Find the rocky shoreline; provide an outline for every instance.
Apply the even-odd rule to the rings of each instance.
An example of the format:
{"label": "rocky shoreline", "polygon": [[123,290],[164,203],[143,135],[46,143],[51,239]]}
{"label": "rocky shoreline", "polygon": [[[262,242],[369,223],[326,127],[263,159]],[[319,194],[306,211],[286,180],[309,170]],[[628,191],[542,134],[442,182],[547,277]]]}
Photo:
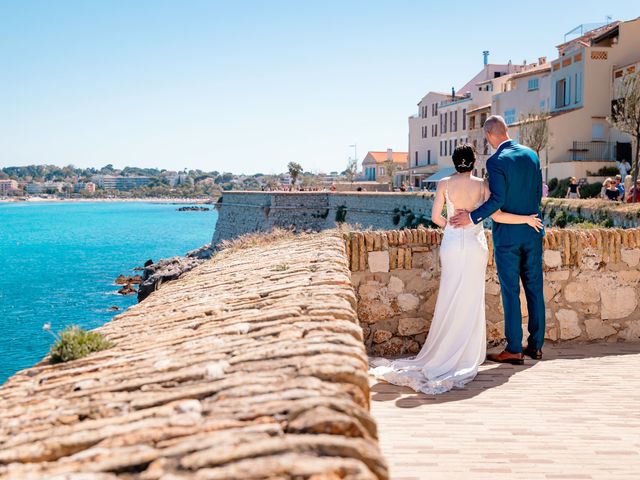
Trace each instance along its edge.
{"label": "rocky shoreline", "polygon": [[176,209],[178,211],[210,211],[210,208],[201,206],[184,206]]}
{"label": "rocky shoreline", "polygon": [[[142,271],[141,275],[126,276],[121,274],[115,279],[114,283],[122,287],[116,292],[122,295],[132,295],[137,294],[138,303],[144,300],[147,296],[160,287],[164,283],[177,279],[183,274],[191,270],[212,257],[214,252],[209,243],[197,249],[193,250],[182,256],[176,256],[164,259],[154,262],[151,259],[146,261],[143,267],[135,267],[133,271]],[[134,285],[138,286],[137,291]]]}
{"label": "rocky shoreline", "polygon": [[161,260],[155,263],[146,262],[138,288],[137,295],[138,302],[141,302],[164,283],[177,279],[183,274],[191,270],[202,263],[212,258],[214,251],[210,243],[191,251],[184,256],[177,256]]}

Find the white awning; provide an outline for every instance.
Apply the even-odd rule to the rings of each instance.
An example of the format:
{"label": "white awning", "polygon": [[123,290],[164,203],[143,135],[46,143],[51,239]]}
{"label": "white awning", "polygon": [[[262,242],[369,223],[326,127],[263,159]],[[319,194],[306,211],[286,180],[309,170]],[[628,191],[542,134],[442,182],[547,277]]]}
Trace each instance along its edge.
{"label": "white awning", "polygon": [[424,180],[426,182],[437,182],[455,173],[455,168],[451,167],[447,167],[438,171],[434,174]]}

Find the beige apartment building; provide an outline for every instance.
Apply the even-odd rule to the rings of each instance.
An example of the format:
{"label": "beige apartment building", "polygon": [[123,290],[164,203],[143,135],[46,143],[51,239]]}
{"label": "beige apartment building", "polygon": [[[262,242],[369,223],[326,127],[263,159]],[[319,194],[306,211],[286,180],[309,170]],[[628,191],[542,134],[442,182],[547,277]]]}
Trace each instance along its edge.
{"label": "beige apartment building", "polygon": [[551,62],[550,87],[550,112],[549,129],[551,133],[549,173],[549,178],[587,177],[589,172],[595,172],[604,165],[615,165],[616,160],[625,159],[631,161],[631,142],[629,137],[610,127],[611,106],[614,99],[614,81],[622,75],[620,71],[625,68],[633,68],[640,60],[640,18],[628,21],[615,22],[591,31],[576,39],[558,46],[558,58]]}
{"label": "beige apartment building", "polygon": [[[510,75],[522,71],[528,67],[524,65],[515,65],[510,62],[506,64],[487,64],[485,55],[485,64],[483,69],[479,72],[460,89],[457,94],[440,103],[440,119],[441,133],[439,141],[439,151],[441,155],[440,169],[453,170],[452,154],[457,145],[474,142],[470,135],[469,113],[490,104],[494,92],[500,91]],[[478,165],[479,169],[484,166]]]}
{"label": "beige apartment building", "polygon": [[[510,137],[523,144],[520,128],[522,122],[530,116],[547,117],[550,107],[550,82],[551,64],[547,62],[545,57],[540,57],[536,64],[524,71],[511,75],[504,84],[502,91],[492,96],[490,108],[485,117],[491,114],[497,114],[504,118],[509,128]],[[484,142],[483,149],[484,157],[488,158],[490,149],[487,145],[480,127],[485,121],[480,119],[479,134]],[[541,165],[545,165],[549,158],[549,148],[545,148],[540,154]]]}
{"label": "beige apartment building", "polygon": [[12,194],[14,194],[19,191],[19,186],[17,181],[10,179],[2,179],[0,182],[0,196],[6,196]]}
{"label": "beige apartment building", "polygon": [[[397,172],[394,181],[395,186],[406,183],[419,188],[430,182],[437,181],[453,172],[452,153],[459,144],[472,143],[472,134],[477,135],[477,125],[481,126],[480,118],[471,129],[470,119],[476,122],[475,116],[468,115],[482,107],[490,110],[493,91],[500,91],[509,76],[527,69],[529,65],[515,65],[510,62],[506,64],[488,64],[488,52],[484,52],[484,67],[456,92],[453,88],[451,93],[430,92],[418,103],[419,113],[409,118],[409,165],[407,169]],[[477,173],[481,175],[484,165],[479,162]]]}
{"label": "beige apartment building", "polygon": [[438,150],[439,126],[438,107],[441,102],[452,96],[450,94],[438,92],[428,92],[418,103],[418,114],[409,117],[409,168],[415,171],[416,174],[433,174],[437,169],[439,155]]}
{"label": "beige apartment building", "polygon": [[543,56],[535,63],[496,65],[485,63],[484,68],[459,90],[442,98],[442,93],[430,92],[419,103],[419,115],[409,118],[409,155],[413,162],[406,171],[399,172],[397,181],[409,181],[416,186],[444,177],[452,171],[451,155],[456,146],[466,142],[475,145],[478,156],[476,175],[484,175],[486,162],[492,151],[485,141],[482,127],[488,115],[497,114],[503,116],[509,126],[511,137],[520,142],[520,128],[522,120],[531,114],[547,114],[550,136],[547,148],[540,154],[547,178],[585,177],[605,166],[615,166],[618,159],[631,160],[631,145],[629,136],[616,131],[609,124],[612,102],[616,100],[616,85],[625,74],[636,73],[640,67],[640,18],[628,21],[615,22],[587,31],[578,37],[557,46],[558,58],[548,62]]}

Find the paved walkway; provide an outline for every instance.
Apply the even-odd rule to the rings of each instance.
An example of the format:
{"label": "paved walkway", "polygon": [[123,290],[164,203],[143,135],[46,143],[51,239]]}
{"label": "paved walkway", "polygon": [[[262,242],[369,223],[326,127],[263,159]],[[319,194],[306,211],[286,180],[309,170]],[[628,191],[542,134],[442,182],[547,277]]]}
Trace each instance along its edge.
{"label": "paved walkway", "polygon": [[521,367],[485,363],[475,381],[466,388],[438,396],[419,395],[407,388],[395,386],[372,379],[372,412],[378,423],[381,447],[390,466],[391,480],[480,479],[640,479],[640,344],[606,344],[602,345],[569,345],[545,348],[545,360],[539,362],[529,361]]}

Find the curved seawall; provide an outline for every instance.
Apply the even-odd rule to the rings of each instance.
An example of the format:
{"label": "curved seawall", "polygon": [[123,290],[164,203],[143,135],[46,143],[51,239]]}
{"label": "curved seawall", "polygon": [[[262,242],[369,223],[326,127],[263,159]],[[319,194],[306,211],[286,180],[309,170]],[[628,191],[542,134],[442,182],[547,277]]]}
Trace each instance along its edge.
{"label": "curved seawall", "polygon": [[220,241],[232,239],[243,234],[270,230],[274,227],[287,228],[293,227],[297,231],[318,231],[335,227],[339,221],[362,228],[389,229],[411,226],[421,218],[429,219],[433,202],[433,194],[424,192],[410,193],[364,192],[262,192],[231,191],[225,193],[218,204],[219,214],[212,244],[217,245]]}
{"label": "curved seawall", "polygon": [[93,480],[138,479],[221,479],[264,478],[342,478],[386,480],[389,472],[378,448],[376,425],[369,412],[368,366],[342,237],[335,232],[277,238],[255,246],[225,250],[177,280],[163,286],[145,300],[98,329],[116,346],[67,363],[52,365],[44,362],[11,377],[0,390],[0,479],[28,480],[60,478]]}

